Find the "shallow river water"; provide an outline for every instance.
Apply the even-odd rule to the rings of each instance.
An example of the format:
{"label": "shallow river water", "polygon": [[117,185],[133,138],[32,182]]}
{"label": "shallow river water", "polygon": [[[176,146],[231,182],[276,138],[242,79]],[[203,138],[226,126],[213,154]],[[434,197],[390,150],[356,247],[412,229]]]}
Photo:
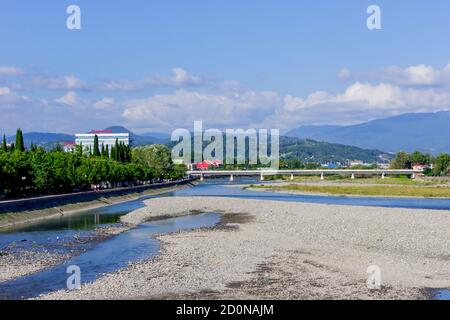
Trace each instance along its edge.
{"label": "shallow river water", "polygon": [[[33,225],[17,227],[0,232],[0,251],[7,249],[11,251],[27,249],[52,251],[63,253],[69,251],[82,253],[61,264],[37,273],[10,281],[0,283],[0,299],[13,299],[28,298],[52,291],[66,288],[66,281],[69,276],[66,272],[68,266],[75,265],[80,266],[82,283],[94,280],[104,273],[115,271],[128,265],[128,263],[150,258],[159,252],[159,243],[151,236],[183,230],[214,226],[220,221],[220,215],[213,213],[166,219],[143,224],[105,241],[98,243],[78,240],[94,236],[94,228],[112,225],[119,221],[119,217],[143,206],[143,201],[153,196],[146,196],[139,199],[92,210],[89,210],[72,215],[49,219]],[[355,197],[300,195],[243,190],[235,185],[239,183],[259,183],[255,178],[238,178],[232,184],[225,179],[210,180],[191,188],[186,188],[160,195],[160,197],[183,196],[215,196],[260,199],[280,201],[295,201],[315,203],[389,207],[420,208],[425,209],[450,210],[450,199],[377,198],[369,197]],[[450,290],[436,291],[435,299],[450,299]]]}

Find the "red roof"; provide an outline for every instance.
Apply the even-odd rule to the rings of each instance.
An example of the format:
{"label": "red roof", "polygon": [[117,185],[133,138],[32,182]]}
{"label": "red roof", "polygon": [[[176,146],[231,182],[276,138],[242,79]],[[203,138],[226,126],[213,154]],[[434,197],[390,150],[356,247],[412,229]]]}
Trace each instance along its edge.
{"label": "red roof", "polygon": [[113,133],[112,130],[91,130],[90,133],[92,134],[96,134],[109,133]]}
{"label": "red roof", "polygon": [[211,166],[216,167],[218,167],[222,165],[222,162],[217,160],[205,160],[202,162],[198,163],[194,165],[197,169],[207,169]]}
{"label": "red roof", "polygon": [[195,167],[198,169],[208,169],[209,167],[209,165],[205,163],[202,162],[202,163],[195,164]]}
{"label": "red roof", "polygon": [[71,146],[75,145],[75,142],[71,141],[66,141],[65,143],[64,141],[64,146]]}

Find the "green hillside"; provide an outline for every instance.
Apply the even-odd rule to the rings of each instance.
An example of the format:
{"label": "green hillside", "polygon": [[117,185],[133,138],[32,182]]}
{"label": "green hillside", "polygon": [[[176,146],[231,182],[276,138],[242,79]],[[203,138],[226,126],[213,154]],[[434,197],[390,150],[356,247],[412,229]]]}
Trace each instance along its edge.
{"label": "green hillside", "polygon": [[338,162],[344,163],[350,160],[360,160],[367,163],[374,163],[386,161],[391,159],[392,155],[386,153],[379,150],[364,149],[357,147],[339,144],[324,142],[320,142],[308,139],[304,139],[288,137],[280,137],[280,153],[283,159],[288,159],[295,158],[304,162],[315,162],[319,163]]}

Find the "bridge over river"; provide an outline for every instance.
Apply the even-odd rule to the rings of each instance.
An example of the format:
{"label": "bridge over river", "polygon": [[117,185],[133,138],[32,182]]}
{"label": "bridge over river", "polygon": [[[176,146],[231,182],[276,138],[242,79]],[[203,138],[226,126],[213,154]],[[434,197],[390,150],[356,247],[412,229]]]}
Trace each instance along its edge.
{"label": "bridge over river", "polygon": [[414,178],[422,171],[402,169],[395,170],[367,169],[368,170],[360,169],[354,169],[312,170],[282,170],[263,169],[259,170],[194,170],[186,172],[188,175],[194,177],[200,177],[200,180],[210,177],[230,176],[230,181],[233,181],[235,176],[259,176],[262,182],[265,176],[280,175],[290,175],[291,180],[294,180],[294,176],[299,175],[319,175],[323,181],[326,175],[349,175],[353,180],[358,176],[379,176],[383,179],[388,175],[408,175]]}

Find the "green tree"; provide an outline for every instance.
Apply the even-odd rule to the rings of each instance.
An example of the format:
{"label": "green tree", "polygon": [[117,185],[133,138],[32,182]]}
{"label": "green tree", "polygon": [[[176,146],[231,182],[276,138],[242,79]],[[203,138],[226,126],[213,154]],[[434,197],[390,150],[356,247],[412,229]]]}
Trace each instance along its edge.
{"label": "green tree", "polygon": [[418,164],[429,165],[432,163],[432,159],[431,155],[427,154],[424,154],[418,151],[414,151],[409,157],[411,164]]}
{"label": "green tree", "polygon": [[38,146],[36,144],[32,143],[30,145],[30,149],[28,149],[32,152],[36,152],[38,148]]}
{"label": "green tree", "polygon": [[[81,152],[83,146],[77,146],[77,152],[69,153],[61,152],[58,146],[48,152],[41,147],[33,146],[29,152],[0,152],[0,193],[8,197],[68,192],[83,189],[89,189],[91,184],[106,182],[114,186],[134,184],[136,182],[158,178],[176,178],[184,176],[186,169],[182,166],[176,166],[172,164],[170,151],[167,147],[160,145],[145,147],[136,151],[128,146],[118,142],[114,147],[116,155],[120,152],[120,157],[125,163],[104,158],[90,156]],[[109,151],[108,146],[105,151]]]}
{"label": "green tree", "polygon": [[3,135],[2,145],[2,149],[5,153],[6,152],[8,151],[6,139],[5,135]]}
{"label": "green tree", "polygon": [[116,150],[115,145],[113,145],[111,146],[110,159],[111,159],[115,161],[116,161]]}
{"label": "green tree", "polygon": [[18,130],[17,128],[16,137],[15,150],[22,152],[26,150],[25,149],[24,143],[22,130],[19,128]]}
{"label": "green tree", "polygon": [[98,157],[102,154],[100,154],[99,146],[99,142],[98,137],[96,134],[94,137],[93,154],[94,157]]}
{"label": "green tree", "polygon": [[30,160],[28,154],[23,152],[13,152],[11,153],[1,153],[2,159],[2,181],[4,192],[6,196],[22,196],[33,191],[32,179],[33,175],[32,169],[30,165]]}
{"label": "green tree", "polygon": [[113,159],[116,161],[120,162],[120,158],[119,153],[120,155],[119,144],[118,139],[116,139],[114,146],[114,155]]}
{"label": "green tree", "polygon": [[168,178],[173,170],[173,163],[171,157],[171,152],[166,146],[162,145],[149,145],[151,146],[139,147],[133,149],[132,154],[133,162],[145,167],[152,168],[154,173],[155,177],[162,178]]}
{"label": "green tree", "polygon": [[64,150],[64,148],[62,144],[60,143],[56,143],[53,147],[51,151],[54,152],[63,152]]}
{"label": "green tree", "polygon": [[102,158],[106,158],[107,156],[105,147],[103,142],[102,144],[101,149],[101,154]]}
{"label": "green tree", "polygon": [[396,157],[391,161],[390,166],[393,169],[411,169],[411,164],[410,155],[406,152],[402,151],[398,153],[397,153]]}
{"label": "green tree", "polygon": [[443,153],[436,157],[435,164],[435,166],[433,170],[433,174],[436,175],[445,175],[449,172],[450,168],[450,155],[446,153]]}

